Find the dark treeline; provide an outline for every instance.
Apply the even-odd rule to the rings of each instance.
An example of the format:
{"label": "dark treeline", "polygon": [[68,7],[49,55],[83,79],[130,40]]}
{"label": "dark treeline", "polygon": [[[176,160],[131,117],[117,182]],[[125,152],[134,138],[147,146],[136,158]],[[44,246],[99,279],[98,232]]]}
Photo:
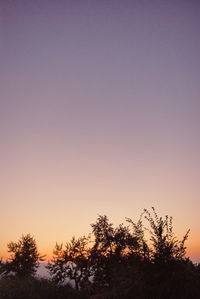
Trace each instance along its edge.
{"label": "dark treeline", "polygon": [[[77,239],[75,238],[65,244],[56,244],[52,259],[47,266],[51,279],[37,278],[36,273],[40,262],[46,258],[38,253],[36,242],[31,235],[25,235],[17,242],[8,243],[8,250],[10,257],[6,262],[0,261],[0,299],[53,299],[78,298],[109,299],[120,298],[169,299],[200,298],[200,265],[193,263],[186,255],[185,243],[188,237],[189,231],[184,235],[182,240],[178,240],[173,231],[172,217],[159,217],[153,207],[151,212],[144,210],[139,220],[135,222],[130,219],[126,219],[126,223],[115,227],[109,221],[107,216],[98,216],[96,223],[92,224],[92,233],[88,236],[84,236]],[[73,283],[73,288],[69,283]]]}

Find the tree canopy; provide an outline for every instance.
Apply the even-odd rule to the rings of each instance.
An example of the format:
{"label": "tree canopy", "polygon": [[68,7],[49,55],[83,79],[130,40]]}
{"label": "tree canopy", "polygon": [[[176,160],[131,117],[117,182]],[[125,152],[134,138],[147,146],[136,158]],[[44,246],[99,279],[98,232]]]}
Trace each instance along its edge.
{"label": "tree canopy", "polygon": [[33,276],[36,272],[40,261],[43,261],[44,256],[41,256],[38,252],[36,242],[34,238],[29,234],[25,234],[27,235],[22,235],[21,239],[20,239],[16,242],[11,242],[7,245],[8,247],[8,252],[11,254],[9,259],[4,263],[1,263],[1,272],[5,275],[31,276]]}
{"label": "tree canopy", "polygon": [[[89,298],[93,299],[116,298],[138,298],[179,299],[200,298],[200,266],[193,263],[186,255],[186,244],[189,234],[189,229],[180,241],[177,237],[174,230],[172,217],[167,216],[161,217],[154,208],[150,210],[144,209],[136,223],[133,219],[126,218],[125,224],[113,225],[106,215],[99,215],[95,223],[91,224],[91,235],[78,238],[73,237],[70,242],[60,244],[56,243],[52,257],[47,266],[51,279],[47,280],[41,280],[35,276],[39,262],[44,259],[38,252],[36,242],[30,234],[23,235],[19,241],[8,243],[8,251],[11,255],[7,262],[0,261],[0,272],[3,276],[0,281],[0,299],[49,298],[63,299],[68,298]],[[26,291],[29,284],[32,289],[33,297]],[[10,292],[21,295],[17,297],[7,296]],[[21,294],[16,288],[19,284],[22,289]],[[73,283],[73,290],[68,284]]]}

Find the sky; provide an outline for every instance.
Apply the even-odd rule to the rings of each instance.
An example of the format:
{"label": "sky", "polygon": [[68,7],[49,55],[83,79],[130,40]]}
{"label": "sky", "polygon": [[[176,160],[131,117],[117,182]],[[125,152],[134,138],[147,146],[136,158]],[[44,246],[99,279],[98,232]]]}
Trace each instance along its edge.
{"label": "sky", "polygon": [[154,206],[160,215],[173,215],[175,232],[180,238],[190,227],[191,231],[188,243],[188,255],[195,261],[200,261],[200,191],[199,187],[200,175],[200,34],[200,2],[196,0],[175,0],[171,1],[159,0],[58,0],[33,0],[0,0],[0,169],[0,204],[1,208],[0,225],[0,256],[7,257],[7,242],[17,241],[23,233],[31,233],[36,239],[40,252],[51,256],[55,243],[69,241],[73,235],[78,237],[91,232],[90,224],[95,222],[99,214],[106,214],[116,226],[128,217],[137,220],[142,210]]}

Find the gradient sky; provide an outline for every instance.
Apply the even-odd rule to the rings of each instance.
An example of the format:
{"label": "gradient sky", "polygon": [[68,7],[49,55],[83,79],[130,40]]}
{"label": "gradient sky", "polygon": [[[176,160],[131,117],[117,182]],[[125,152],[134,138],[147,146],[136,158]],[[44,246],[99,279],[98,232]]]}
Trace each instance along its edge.
{"label": "gradient sky", "polygon": [[191,228],[188,246],[188,253],[195,261],[200,260],[200,158],[200,1],[194,0],[129,0],[58,0],[17,0],[0,0],[0,168],[0,202],[1,206],[0,227],[0,256],[6,257],[6,244],[11,240],[15,241],[24,233],[31,233],[36,239],[41,252],[50,255],[56,242],[69,241],[73,235],[78,236],[90,232],[90,224],[96,221],[97,214],[106,214],[114,224],[123,223],[125,216],[137,220],[142,209],[154,206],[161,215],[168,214],[174,216],[174,227],[179,237]]}

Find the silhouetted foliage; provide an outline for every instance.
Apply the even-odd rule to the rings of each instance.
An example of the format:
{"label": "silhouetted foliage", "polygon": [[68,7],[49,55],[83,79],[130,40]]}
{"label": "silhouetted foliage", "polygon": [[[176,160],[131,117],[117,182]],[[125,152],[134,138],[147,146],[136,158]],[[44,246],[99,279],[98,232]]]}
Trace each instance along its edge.
{"label": "silhouetted foliage", "polygon": [[94,238],[94,244],[91,250],[91,254],[92,264],[94,276],[94,285],[97,289],[101,289],[104,287],[110,287],[112,283],[112,279],[113,275],[118,269],[120,263],[120,267],[127,262],[127,256],[135,252],[138,245],[138,241],[136,237],[131,235],[129,228],[121,224],[114,229],[113,224],[109,223],[107,216],[99,216],[96,223],[91,225],[93,230]]}
{"label": "silhouetted foliage", "polygon": [[74,281],[77,291],[80,287],[84,288],[87,287],[90,283],[89,279],[91,275],[90,266],[89,264],[90,262],[89,258],[90,252],[88,245],[89,241],[89,236],[88,238],[84,236],[84,237],[78,239],[72,238],[71,242],[66,243],[64,250],[63,248],[63,244],[60,245],[56,244],[54,251],[54,256],[51,262],[47,267],[49,270],[53,280],[57,283],[63,283],[67,279]]}
{"label": "silhouetted foliage", "polygon": [[[136,223],[130,218],[126,219],[127,226],[122,224],[116,227],[110,222],[107,216],[98,216],[96,223],[92,224],[92,233],[90,237],[75,238],[63,245],[56,244],[53,258],[47,267],[52,279],[41,279],[33,277],[41,257],[38,253],[35,241],[30,235],[23,236],[19,242],[15,243],[11,242],[7,247],[12,254],[10,261],[5,262],[0,261],[0,271],[4,274],[0,280],[0,299],[38,299],[42,298],[55,299],[73,298],[110,299],[126,298],[157,299],[200,299],[200,264],[196,265],[185,256],[186,250],[185,243],[188,237],[189,231],[184,235],[183,240],[178,240],[173,231],[172,217],[159,217],[153,207],[151,211],[145,209]],[[75,289],[67,284],[74,282]],[[7,275],[13,273],[17,275]]]}
{"label": "silhouetted foliage", "polygon": [[187,240],[189,233],[189,229],[186,233],[181,241],[177,240],[174,234],[173,230],[172,217],[165,216],[165,218],[159,217],[158,216],[154,208],[152,208],[153,215],[148,210],[144,209],[144,214],[150,226],[148,230],[151,236],[150,239],[152,247],[152,257],[154,262],[161,263],[166,263],[171,261],[175,261],[184,259],[186,251],[185,242]]}
{"label": "silhouetted foliage", "polygon": [[128,218],[126,218],[126,220],[130,225],[131,223],[132,230],[132,234],[137,241],[137,246],[135,247],[134,254],[138,256],[140,259],[145,260],[150,258],[150,249],[148,245],[148,243],[145,237],[145,229],[143,225],[142,219],[144,214],[144,211],[140,216],[139,220],[135,223],[132,219]]}
{"label": "silhouetted foliage", "polygon": [[7,245],[8,247],[8,252],[11,253],[11,257],[5,263],[1,263],[1,271],[3,275],[7,275],[12,274],[10,275],[27,276],[33,276],[36,272],[37,269],[39,265],[39,262],[43,260],[44,256],[41,256],[38,252],[36,243],[33,237],[29,234],[25,235],[22,235],[21,239],[17,242],[11,242]]}

